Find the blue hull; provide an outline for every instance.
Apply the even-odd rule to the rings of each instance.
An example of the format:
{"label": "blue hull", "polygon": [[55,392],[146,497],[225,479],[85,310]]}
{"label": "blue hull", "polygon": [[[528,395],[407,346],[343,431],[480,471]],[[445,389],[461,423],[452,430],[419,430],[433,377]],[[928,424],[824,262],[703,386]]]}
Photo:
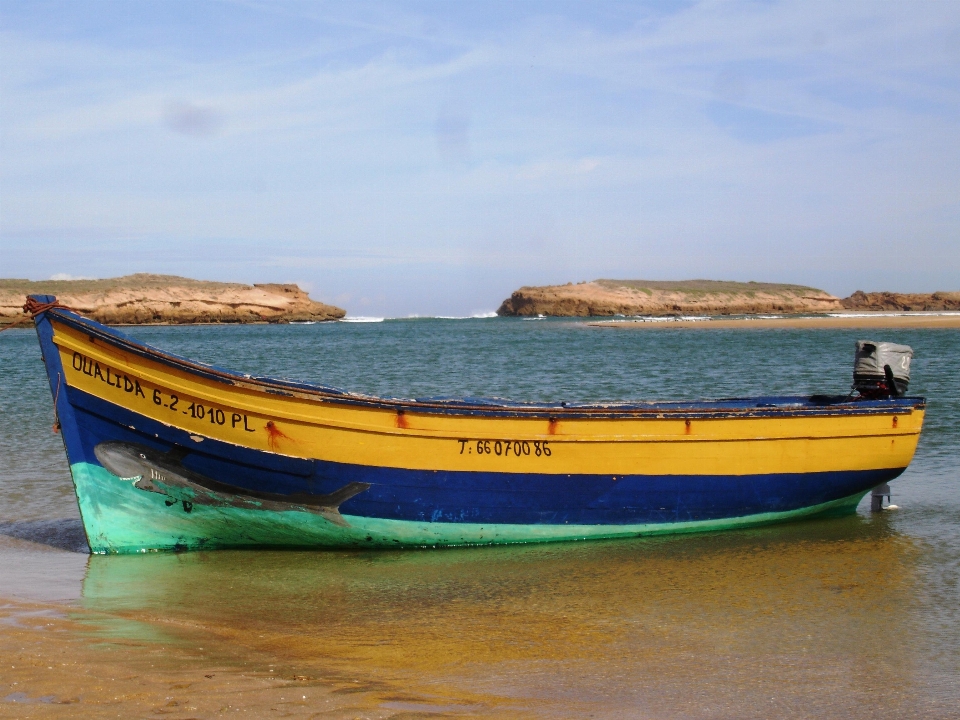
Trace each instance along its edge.
{"label": "blue hull", "polygon": [[[285,457],[206,439],[181,462],[186,468],[234,487],[273,494],[329,494],[352,482],[370,483],[370,489],[340,505],[342,514],[392,520],[457,523],[630,525],[704,521],[770,512],[789,512],[866,492],[900,475],[904,468],[863,471],[737,475],[616,475],[572,474],[480,473],[374,467]],[[116,441],[140,444],[165,452],[175,447],[197,447],[186,432],[147,419],[71,388],[66,392],[80,428],[77,448],[69,455],[97,465],[94,449],[101,442]]]}

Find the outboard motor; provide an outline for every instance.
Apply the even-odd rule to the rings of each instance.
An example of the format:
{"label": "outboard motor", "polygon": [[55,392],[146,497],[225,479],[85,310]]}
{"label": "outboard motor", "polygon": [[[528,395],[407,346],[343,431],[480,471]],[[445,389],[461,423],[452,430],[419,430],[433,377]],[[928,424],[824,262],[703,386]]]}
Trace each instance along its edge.
{"label": "outboard motor", "polygon": [[860,340],[856,344],[853,389],[858,392],[863,399],[883,399],[902,396],[908,388],[910,375],[910,362],[913,356],[913,350],[908,346],[891,343]]}

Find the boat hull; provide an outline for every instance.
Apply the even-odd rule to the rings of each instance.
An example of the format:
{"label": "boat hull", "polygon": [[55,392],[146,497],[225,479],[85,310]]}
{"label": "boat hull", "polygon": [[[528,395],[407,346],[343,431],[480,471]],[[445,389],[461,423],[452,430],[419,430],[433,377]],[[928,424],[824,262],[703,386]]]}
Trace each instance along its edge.
{"label": "boat hull", "polygon": [[712,519],[617,524],[489,523],[416,521],[343,514],[348,526],[339,526],[305,511],[263,511],[230,507],[194,506],[188,516],[179,506],[171,510],[160,497],[151,497],[131,489],[131,483],[121,480],[96,464],[78,463],[71,466],[90,547],[95,553],[132,553],[159,550],[187,550],[249,547],[326,548],[343,547],[394,548],[460,546],[619,538],[735,529],[805,518],[841,515],[853,512],[866,491],[860,490],[851,496],[794,509]]}
{"label": "boat hull", "polygon": [[514,404],[477,400],[408,401],[365,397],[324,388],[243,376],[162,353],[60,308],[37,316],[37,327],[88,540],[94,553],[249,546],[318,547],[392,547],[468,545],[618,537],[725,529],[851,511],[868,490],[899,475],[913,457],[922,424],[924,403],[917,398],[851,403],[769,398],[711,402],[563,406]]}

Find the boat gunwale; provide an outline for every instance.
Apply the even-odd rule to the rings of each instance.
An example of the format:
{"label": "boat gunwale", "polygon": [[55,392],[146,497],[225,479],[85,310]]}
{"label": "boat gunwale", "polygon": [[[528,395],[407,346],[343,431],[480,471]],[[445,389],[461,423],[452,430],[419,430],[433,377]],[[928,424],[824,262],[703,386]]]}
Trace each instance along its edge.
{"label": "boat gunwale", "polygon": [[[689,401],[657,401],[594,403],[528,403],[492,398],[413,399],[378,397],[315,384],[244,374],[177,355],[138,341],[118,331],[63,307],[55,307],[36,314],[35,323],[39,324],[46,315],[52,315],[60,322],[89,336],[92,342],[97,338],[109,345],[146,359],[223,384],[269,394],[311,401],[405,412],[475,416],[500,416],[562,419],[681,419],[744,418],[843,415],[897,415],[925,409],[926,398],[914,396],[877,400],[854,400],[833,404],[811,403],[811,396],[785,396],[717,399]],[[53,296],[29,296],[44,303],[57,301]]]}

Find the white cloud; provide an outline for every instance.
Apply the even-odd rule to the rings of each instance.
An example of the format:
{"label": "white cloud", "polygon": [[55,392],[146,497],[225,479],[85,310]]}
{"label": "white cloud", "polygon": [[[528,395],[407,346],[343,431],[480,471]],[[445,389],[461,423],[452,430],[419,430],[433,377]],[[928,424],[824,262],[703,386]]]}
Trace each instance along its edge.
{"label": "white cloud", "polygon": [[50,276],[49,280],[54,281],[90,280],[95,278],[83,276],[77,276],[66,273],[56,273]]}

